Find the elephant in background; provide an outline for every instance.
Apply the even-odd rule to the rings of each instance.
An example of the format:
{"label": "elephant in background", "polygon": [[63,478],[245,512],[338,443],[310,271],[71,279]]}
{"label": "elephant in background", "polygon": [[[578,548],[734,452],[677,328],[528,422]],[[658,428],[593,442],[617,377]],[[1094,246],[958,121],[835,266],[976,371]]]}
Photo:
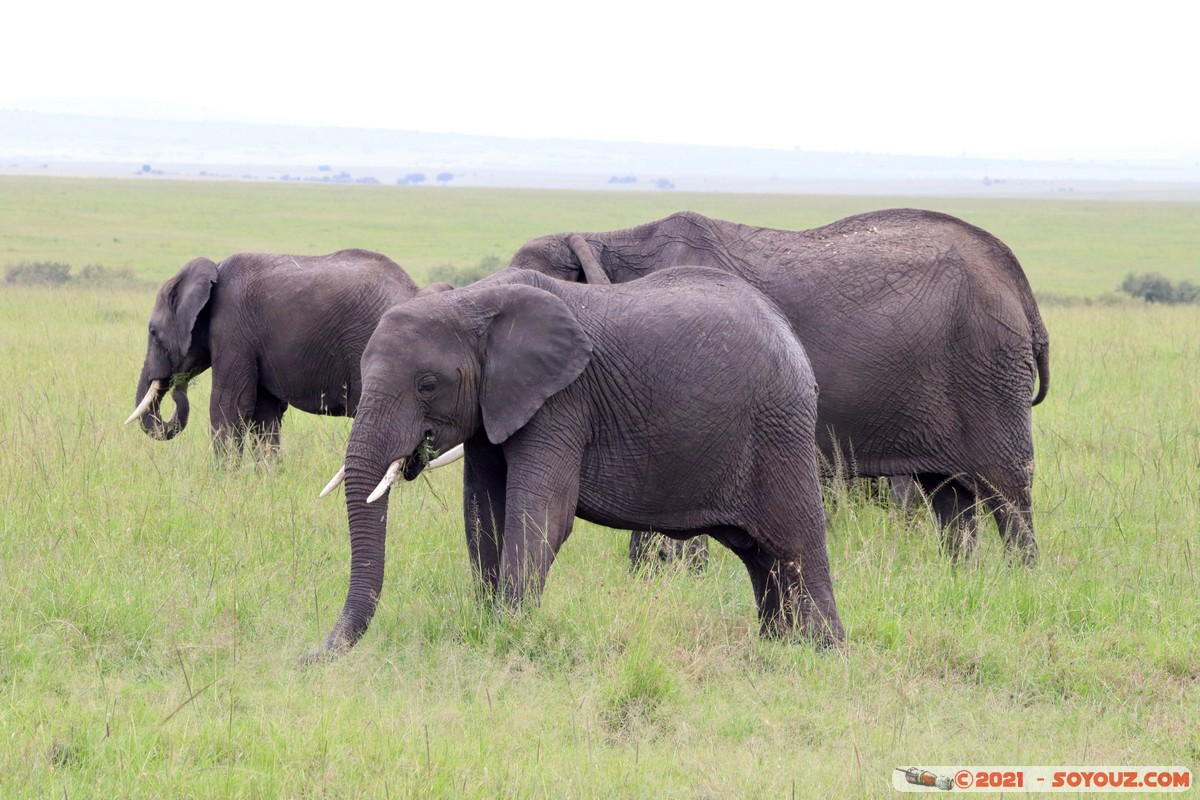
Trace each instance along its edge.
{"label": "elephant in background", "polygon": [[530,269],[569,281],[626,283],[680,264],[707,266],[739,276],[771,298],[783,312],[806,351],[819,384],[817,443],[824,461],[863,476],[910,476],[928,497],[954,557],[970,551],[976,535],[976,501],[981,501],[997,522],[1003,541],[1029,564],[1038,556],[1030,503],[1034,463],[1030,408],[1045,398],[1049,383],[1049,338],[1024,272],[1011,250],[990,233],[946,214],[912,209],[896,209],[860,214],[812,230],[790,231],[744,225],[684,212],[628,229],[596,233],[563,233],[530,240],[510,261],[511,269]]}
{"label": "elephant in background", "polygon": [[736,553],[749,571],[763,635],[781,636],[797,631],[822,645],[844,638],[832,590],[814,439],[816,387],[809,363],[788,325],[768,299],[728,272],[705,268],[663,270],[629,285],[595,286],[567,283],[530,271],[506,270],[463,289],[414,300],[386,312],[362,356],[362,395],[348,443],[344,470],[351,545],[351,578],[346,604],[323,647],[308,656],[316,660],[352,647],[370,624],[383,585],[388,488],[399,474],[411,482],[425,467],[429,452],[465,442],[464,517],[471,562],[483,594],[504,608],[540,595],[546,574],[577,517],[611,527],[647,527],[681,540],[704,532]]}
{"label": "elephant in background", "polygon": [[[267,454],[278,453],[282,420],[289,405],[310,413],[353,417],[360,391],[359,362],[368,339],[385,310],[424,291],[435,292],[451,288],[443,283],[422,290],[397,263],[379,253],[353,248],[318,257],[238,252],[218,264],[206,258],[195,258],[161,286],[150,316],[147,352],[137,387],[138,407],[126,422],[138,419],[144,432],[159,440],[171,440],[186,427],[189,414],[187,382],[211,367],[213,374],[209,419],[217,455],[239,455],[247,438]],[[168,388],[176,411],[164,422],[159,405]]]}

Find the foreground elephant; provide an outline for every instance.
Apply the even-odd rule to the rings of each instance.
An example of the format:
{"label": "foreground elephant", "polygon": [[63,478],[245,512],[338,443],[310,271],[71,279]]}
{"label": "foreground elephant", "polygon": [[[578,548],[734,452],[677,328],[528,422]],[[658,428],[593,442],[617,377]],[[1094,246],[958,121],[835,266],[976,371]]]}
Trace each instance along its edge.
{"label": "foreground elephant", "polygon": [[[188,418],[187,382],[210,367],[213,371],[210,411],[211,426],[217,453],[239,453],[248,434],[271,453],[278,450],[282,418],[289,405],[310,413],[353,416],[360,390],[359,361],[364,347],[385,309],[418,295],[418,286],[399,265],[381,254],[363,250],[343,250],[321,257],[247,253],[234,254],[218,265],[206,258],[194,259],[161,286],[150,317],[147,353],[137,388],[138,407],[126,422],[140,419],[141,429],[158,440],[170,440],[185,428]],[[159,411],[161,398],[170,387],[176,411],[165,423]],[[425,291],[450,288],[442,283]]]}
{"label": "foreground elephant", "polygon": [[946,214],[901,209],[866,213],[811,230],[787,231],[736,224],[686,212],[633,228],[601,233],[565,233],[534,239],[517,251],[509,265],[573,281],[625,283],[673,266],[690,264],[714,267],[741,277],[776,301],[805,348],[820,386],[816,440],[824,459],[864,476],[912,476],[930,499],[953,555],[970,549],[975,539],[975,501],[982,501],[995,518],[1004,541],[1031,564],[1038,554],[1031,516],[1033,453],[1030,407],[1043,399],[1048,388],[1048,336],[1026,277],[1011,250],[989,233]]}
{"label": "foreground elephant", "polygon": [[540,593],[550,566],[577,516],[607,526],[648,526],[683,540],[704,531],[739,555],[750,575],[763,634],[787,635],[797,623],[803,635],[826,645],[843,639],[831,584],[814,441],[816,386],[805,354],[776,308],[744,282],[722,271],[691,268],[665,271],[631,285],[598,287],[558,281],[538,273],[510,270],[458,291],[414,300],[387,312],[363,354],[363,391],[348,445],[344,470],[351,543],[351,579],[346,605],[317,658],[343,650],[357,642],[372,618],[383,585],[388,487],[398,474],[411,481],[424,469],[428,451],[465,442],[464,513],[470,558],[485,595],[508,607]]}

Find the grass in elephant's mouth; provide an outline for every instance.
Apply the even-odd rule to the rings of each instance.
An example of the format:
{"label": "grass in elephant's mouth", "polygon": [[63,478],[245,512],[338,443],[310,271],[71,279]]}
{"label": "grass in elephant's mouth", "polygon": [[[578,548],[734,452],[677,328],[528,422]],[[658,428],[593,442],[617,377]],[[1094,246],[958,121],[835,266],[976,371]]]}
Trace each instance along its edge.
{"label": "grass in elephant's mouth", "polygon": [[432,444],[432,436],[423,440],[415,452],[415,456],[423,466],[428,464],[440,455],[439,450]]}
{"label": "grass in elephant's mouth", "polygon": [[168,384],[168,389],[172,391],[178,390],[187,392],[191,384],[195,381],[197,376],[186,373],[175,373],[170,378]]}

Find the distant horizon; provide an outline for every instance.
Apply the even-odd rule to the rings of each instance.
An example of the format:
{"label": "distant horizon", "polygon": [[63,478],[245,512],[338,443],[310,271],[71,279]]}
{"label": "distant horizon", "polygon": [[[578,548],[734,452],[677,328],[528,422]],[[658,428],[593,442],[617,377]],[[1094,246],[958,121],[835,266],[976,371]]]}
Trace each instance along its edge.
{"label": "distant horizon", "polygon": [[[553,142],[660,147],[679,147],[721,150],[744,150],[783,154],[806,153],[854,156],[892,156],[910,158],[1003,162],[1024,162],[1048,164],[1072,163],[1170,165],[1200,166],[1200,145],[1191,150],[1159,155],[1096,156],[1055,156],[1047,155],[997,156],[967,152],[938,154],[895,150],[875,150],[771,146],[763,145],[703,144],[635,138],[625,139],[582,138],[564,135],[506,135],[447,130],[433,130],[345,124],[322,124],[274,121],[230,115],[226,117],[204,117],[205,110],[182,106],[139,104],[137,108],[116,112],[0,107],[0,112],[34,115],[171,124],[186,124],[222,126],[229,125],[268,128],[410,134],[523,142]],[[0,135],[0,148],[4,139]]]}
{"label": "distant horizon", "polygon": [[992,159],[968,156],[934,156],[636,142],[492,136],[476,134],[244,122],[188,121],[0,109],[0,174],[238,180],[623,191],[735,192],[761,194],[894,194],[1011,197],[1061,196],[1185,200],[1200,199],[1200,159],[1169,161]]}

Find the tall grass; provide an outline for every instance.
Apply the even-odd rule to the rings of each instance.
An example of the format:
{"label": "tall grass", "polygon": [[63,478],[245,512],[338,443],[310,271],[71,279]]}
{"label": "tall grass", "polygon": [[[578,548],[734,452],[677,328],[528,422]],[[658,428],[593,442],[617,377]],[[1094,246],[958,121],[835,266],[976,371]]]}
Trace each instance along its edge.
{"label": "tall grass", "polygon": [[[749,581],[739,561],[716,547],[709,570],[630,575],[624,534],[580,523],[555,564],[540,608],[500,621],[475,604],[463,539],[457,465],[392,490],[386,582],[376,619],[358,648],[336,663],[304,670],[297,659],[328,632],[345,598],[349,551],[343,500],[315,496],[342,459],[349,422],[288,412],[281,463],[215,466],[206,432],[208,375],[192,386],[192,426],[171,443],[155,442],[122,421],[132,408],[152,290],[0,288],[0,480],[6,488],[0,533],[0,797],[888,796],[892,768],[912,764],[1200,764],[1200,541],[1200,313],[1190,307],[1046,308],[1054,371],[1051,397],[1034,411],[1037,462],[1035,514],[1042,559],[1035,569],[1010,567],[991,522],[982,526],[977,556],[955,568],[939,554],[939,534],[926,513],[905,515],[842,488],[826,497],[835,588],[849,643],[841,654],[758,640]],[[154,203],[134,204],[122,182],[74,185],[44,180],[19,187],[48,208],[55,188],[64,207],[138,209],[151,256],[129,247],[129,264],[144,275],[174,270],[197,250],[286,249],[283,211],[258,242],[244,220],[228,239],[203,219],[227,191],[231,220],[261,212],[265,199],[237,185],[163,185]],[[505,253],[505,239],[471,234],[483,193],[439,191],[424,238],[410,244],[433,264]],[[509,218],[530,235],[546,207],[551,231],[574,214],[608,227],[653,214],[641,197],[518,194]],[[85,258],[95,225],[62,223],[53,234],[36,225],[0,241],[20,258],[123,264],[120,259]],[[363,189],[302,200],[351,232],[347,203],[368,219],[387,193]],[[1042,243],[1069,264],[1082,260],[1089,204],[1058,203],[1046,213],[1085,227]],[[736,219],[739,202],[766,221],[796,212],[793,198],[717,198]],[[1041,203],[978,209],[1033,232]],[[1148,204],[1140,213],[1161,229],[1176,224],[1176,207]],[[838,198],[814,224],[875,201]],[[1031,273],[1058,274],[1016,246]],[[364,243],[330,233],[317,250]],[[269,187],[318,195],[335,187]],[[136,238],[118,214],[116,238]]]}

